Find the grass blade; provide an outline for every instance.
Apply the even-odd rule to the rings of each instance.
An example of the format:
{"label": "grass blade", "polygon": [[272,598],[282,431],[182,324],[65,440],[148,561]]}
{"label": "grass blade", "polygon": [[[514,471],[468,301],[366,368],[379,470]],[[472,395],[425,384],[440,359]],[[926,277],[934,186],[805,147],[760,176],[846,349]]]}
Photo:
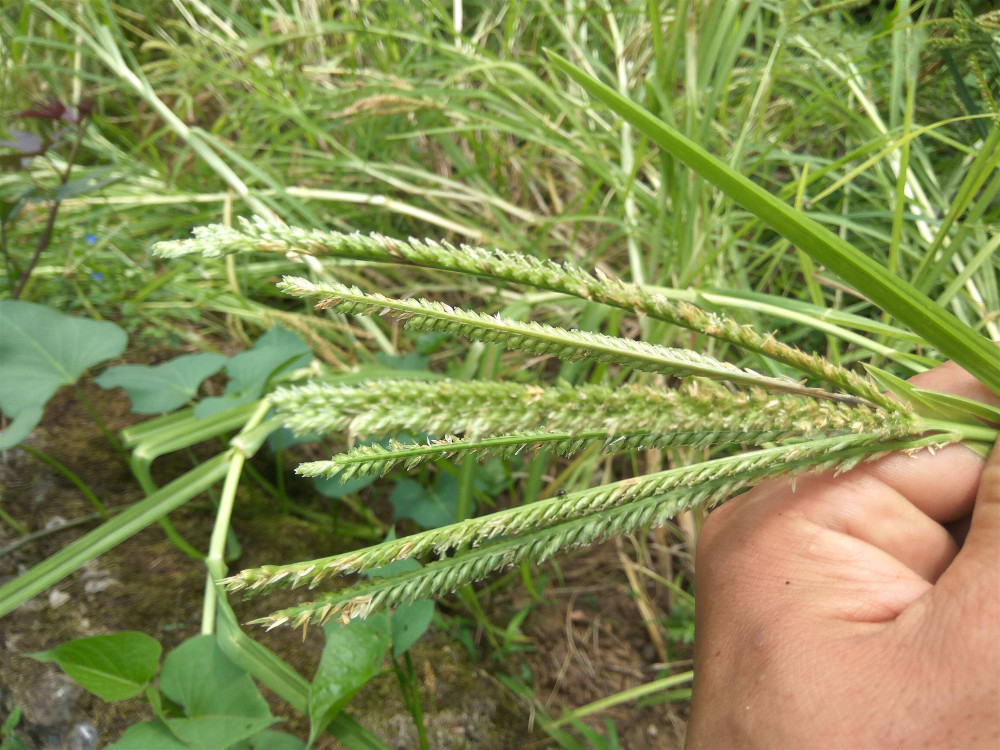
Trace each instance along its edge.
{"label": "grass blade", "polygon": [[0,588],[0,616],[6,614],[22,603],[74,572],[87,562],[92,560],[180,506],[221,479],[225,475],[228,464],[228,453],[223,453],[209,460],[108,521]]}
{"label": "grass blade", "polygon": [[731,168],[670,126],[605,84],[593,78],[551,50],[548,54],[553,64],[577,83],[591,96],[616,113],[659,146],[713,184],[820,263],[835,273],[883,310],[901,321],[980,380],[994,392],[1000,393],[1000,350],[912,286],[801,212],[788,205]]}

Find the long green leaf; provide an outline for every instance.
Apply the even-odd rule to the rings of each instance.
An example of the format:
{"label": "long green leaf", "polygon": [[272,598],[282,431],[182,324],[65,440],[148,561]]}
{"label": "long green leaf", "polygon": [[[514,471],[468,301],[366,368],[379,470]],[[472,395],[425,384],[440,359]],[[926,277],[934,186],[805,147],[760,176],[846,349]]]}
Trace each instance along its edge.
{"label": "long green leaf", "polygon": [[841,278],[882,309],[897,318],[996,392],[1000,394],[1000,350],[904,280],[898,277],[808,216],[788,205],[731,168],[676,130],[605,84],[595,79],[552,51],[548,55],[553,64],[577,83],[591,96],[612,110],[664,150],[681,161]]}
{"label": "long green leaf", "polygon": [[164,516],[213,484],[225,475],[228,464],[228,453],[223,453],[207,461],[121,513],[0,588],[0,617],[19,605],[77,570],[85,564]]}

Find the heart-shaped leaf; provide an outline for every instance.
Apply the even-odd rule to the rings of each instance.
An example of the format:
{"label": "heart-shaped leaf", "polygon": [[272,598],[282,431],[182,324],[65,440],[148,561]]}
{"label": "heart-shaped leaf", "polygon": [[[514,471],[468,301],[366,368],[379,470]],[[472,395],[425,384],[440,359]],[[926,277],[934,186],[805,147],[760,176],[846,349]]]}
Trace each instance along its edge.
{"label": "heart-shaped leaf", "polygon": [[243,743],[232,748],[230,750],[263,750],[306,750],[306,743],[294,736],[285,733],[272,730],[264,730]]}
{"label": "heart-shaped leaf", "polygon": [[30,654],[31,658],[44,662],[54,661],[78,684],[106,701],[117,701],[129,698],[141,692],[155,677],[162,648],[156,640],[141,632],[128,631],[119,633],[80,638],[46,651]]}
{"label": "heart-shaped leaf", "polygon": [[60,386],[72,384],[90,367],[119,355],[124,351],[127,341],[126,332],[114,323],[66,316],[44,305],[16,300],[0,300],[0,410],[14,422],[0,436],[0,449],[11,448],[26,437],[41,418],[45,404]]}
{"label": "heart-shaped leaf", "polygon": [[333,622],[324,627],[327,640],[320,662],[310,688],[309,702],[310,730],[310,744],[318,737],[358,690],[378,672],[390,641],[389,617],[381,613],[363,620],[355,620],[343,626],[340,622]]}
{"label": "heart-shaped leaf", "polygon": [[185,718],[164,718],[165,724],[177,738],[201,750],[215,750],[226,748],[263,730],[275,721],[266,702],[259,692],[251,677],[227,658],[211,634],[188,639],[165,658],[160,680],[160,688],[167,697],[184,708]]}
{"label": "heart-shaped leaf", "polygon": [[[413,645],[428,629],[433,619],[435,608],[434,600],[422,599],[396,608],[390,615],[390,626],[393,657],[399,657]],[[364,575],[374,578],[390,577],[420,569],[421,565],[416,559],[406,558],[366,571]],[[396,539],[394,528],[386,537],[387,541]]]}
{"label": "heart-shaped leaf", "polygon": [[256,400],[261,396],[270,379],[284,372],[308,365],[312,358],[309,347],[300,337],[276,325],[258,340],[251,349],[233,357],[225,368],[230,378],[224,396],[203,399],[195,408],[196,417],[204,418],[238,405]]}
{"label": "heart-shaped leaf", "polygon": [[441,472],[433,487],[425,487],[415,481],[407,479],[397,483],[390,495],[390,501],[394,509],[394,520],[408,518],[425,528],[435,528],[447,525],[455,522],[458,504],[459,488],[459,481],[449,473]]}
{"label": "heart-shaped leaf", "polygon": [[162,719],[154,719],[153,721],[141,722],[128,727],[119,740],[107,746],[104,750],[149,750],[153,748],[160,750],[189,750],[190,745],[178,739],[170,730]]}
{"label": "heart-shaped leaf", "polygon": [[221,354],[202,353],[179,356],[163,364],[152,366],[129,364],[110,368],[96,379],[97,384],[106,389],[122,387],[129,396],[135,413],[144,414],[165,413],[181,407],[194,397],[202,381],[220,371],[226,364],[227,358]]}

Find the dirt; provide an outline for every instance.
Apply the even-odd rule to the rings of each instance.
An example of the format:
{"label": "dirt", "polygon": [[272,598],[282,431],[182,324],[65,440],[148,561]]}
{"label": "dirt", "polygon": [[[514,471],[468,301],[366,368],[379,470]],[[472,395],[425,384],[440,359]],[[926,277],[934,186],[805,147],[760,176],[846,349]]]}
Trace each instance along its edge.
{"label": "dirt", "polygon": [[[558,747],[540,728],[535,696],[549,718],[657,678],[663,665],[640,615],[620,560],[620,544],[610,543],[535,570],[533,582],[549,581],[540,599],[531,598],[519,581],[480,596],[492,624],[501,632],[512,619],[530,608],[513,643],[496,647],[473,625],[459,639],[468,611],[444,601],[445,629],[434,629],[410,650],[430,748],[536,748]],[[24,710],[18,733],[29,749],[56,748],[86,750],[112,742],[129,724],[152,717],[147,705],[138,699],[107,704],[76,686],[56,667],[24,656],[81,636],[129,630],[145,631],[163,643],[165,653],[200,630],[204,564],[179,552],[155,523],[0,620],[0,724],[16,706]],[[17,448],[4,454],[0,466],[2,509],[31,532],[53,531],[0,556],[0,583],[8,581],[96,526],[98,521],[60,528],[95,512],[77,488],[36,458]],[[45,420],[27,442],[73,469],[108,506],[127,505],[144,497],[127,466],[96,427],[72,389],[62,389],[48,405]],[[232,525],[244,551],[235,568],[329,555],[355,544],[312,522],[279,512],[260,497],[243,498]],[[416,729],[391,668],[359,692],[346,710],[393,748],[417,747]],[[674,704],[656,704],[637,709],[633,701],[588,717],[588,724],[600,727],[604,718],[615,720],[622,748],[668,748],[681,746],[684,712]],[[312,674],[322,648],[321,632],[248,629],[251,634],[307,676]],[[194,547],[205,550],[212,522],[210,502],[203,495],[169,516],[180,532]],[[83,390],[113,432],[137,421],[123,395],[88,385]],[[171,455],[157,461],[155,476],[163,484],[222,448],[220,443],[187,456]],[[233,604],[243,622],[297,600],[297,592],[260,602]],[[307,737],[308,721],[274,696],[268,696],[275,714],[289,719],[278,728]],[[17,541],[19,534],[0,521],[0,550]],[[663,611],[670,605],[651,587],[653,604]],[[316,744],[320,749],[339,746],[329,736]],[[265,460],[261,472],[275,471]],[[288,471],[287,483],[300,482]]]}
{"label": "dirt", "polygon": [[[549,579],[538,600],[532,602],[524,587],[511,586],[506,594],[511,598],[505,609],[513,613],[526,606],[533,607],[522,628],[531,648],[519,658],[521,672],[532,675],[532,684],[545,712],[554,719],[588,704],[646,684],[669,673],[690,669],[690,646],[653,642],[635,593],[623,569],[622,556],[630,554],[630,545],[618,539],[564,557],[535,571],[535,578]],[[638,708],[635,701],[627,701],[588,717],[588,725],[602,727],[605,719],[614,721],[621,747],[638,749],[683,747],[688,703],[656,703]],[[663,586],[643,586],[643,597],[662,618],[672,605]],[[667,653],[661,653],[657,646],[666,647]]]}

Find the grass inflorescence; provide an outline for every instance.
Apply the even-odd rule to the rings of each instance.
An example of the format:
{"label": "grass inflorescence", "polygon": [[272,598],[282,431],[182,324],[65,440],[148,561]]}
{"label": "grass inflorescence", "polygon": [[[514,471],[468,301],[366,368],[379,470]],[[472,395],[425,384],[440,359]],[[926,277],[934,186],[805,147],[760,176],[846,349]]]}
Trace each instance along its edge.
{"label": "grass inflorescence", "polygon": [[[228,589],[257,593],[281,585],[313,587],[333,575],[354,574],[409,558],[436,560],[416,570],[359,585],[270,616],[268,624],[324,622],[337,615],[343,621],[453,590],[520,562],[544,560],[554,554],[667,519],[696,504],[716,502],[764,478],[820,469],[846,470],[866,458],[893,450],[912,450],[961,440],[963,431],[946,423],[928,423],[905,403],[879,395],[875,383],[831,363],[810,367],[810,374],[853,392],[828,391],[738,367],[692,350],[669,348],[624,338],[474,312],[423,299],[394,299],[341,284],[286,277],[279,287],[289,295],[318,297],[317,310],[369,315],[392,313],[423,330],[442,330],[477,341],[569,361],[584,360],[614,365],[625,372],[661,375],[661,384],[572,384],[561,380],[550,386],[498,381],[439,379],[426,381],[384,380],[344,386],[313,382],[278,389],[269,397],[284,425],[299,433],[381,436],[407,432],[440,436],[423,444],[392,441],[386,446],[363,446],[329,460],[304,463],[298,473],[344,480],[365,473],[384,473],[400,463],[411,470],[427,461],[459,455],[479,460],[491,455],[507,457],[544,447],[565,455],[595,443],[613,451],[613,446],[767,446],[755,451],[646,474],[471,519],[332,558],[245,571],[224,581]],[[213,254],[243,249],[313,252],[332,246],[340,257],[385,261],[385,247],[408,260],[479,276],[485,270],[476,258],[499,259],[504,281],[580,291],[586,278],[588,298],[602,297],[591,285],[601,278],[571,267],[539,263],[515,254],[332,233],[304,232],[258,221],[244,223],[243,234],[225,228],[202,229],[193,240],[166,244],[162,251],[170,256],[195,250]],[[686,305],[685,327],[732,343],[737,324]],[[604,278],[622,302],[653,299],[636,286]],[[806,360],[788,346],[758,349],[790,367]],[[667,387],[663,376],[686,378],[679,386]],[[397,250],[403,246],[420,250],[411,254]]]}

